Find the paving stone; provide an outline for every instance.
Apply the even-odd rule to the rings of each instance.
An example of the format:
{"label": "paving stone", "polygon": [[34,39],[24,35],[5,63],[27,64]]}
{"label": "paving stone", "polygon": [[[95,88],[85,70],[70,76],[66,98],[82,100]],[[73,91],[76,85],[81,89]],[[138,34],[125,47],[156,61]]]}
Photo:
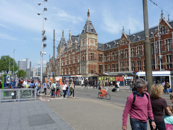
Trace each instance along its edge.
{"label": "paving stone", "polygon": [[38,114],[40,115],[36,115],[28,116],[28,118],[30,126],[33,126],[42,125],[55,123],[48,114]]}

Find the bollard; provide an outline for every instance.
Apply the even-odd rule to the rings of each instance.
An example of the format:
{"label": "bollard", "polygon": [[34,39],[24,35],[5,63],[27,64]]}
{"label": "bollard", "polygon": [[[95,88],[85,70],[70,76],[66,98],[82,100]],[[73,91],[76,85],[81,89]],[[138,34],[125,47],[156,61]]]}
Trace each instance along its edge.
{"label": "bollard", "polygon": [[34,92],[35,92],[34,94],[35,96],[35,100],[36,102],[36,88]]}
{"label": "bollard", "polygon": [[1,104],[2,96],[2,89],[0,89],[0,102]]}
{"label": "bollard", "polygon": [[18,102],[20,102],[20,90],[17,90]]}

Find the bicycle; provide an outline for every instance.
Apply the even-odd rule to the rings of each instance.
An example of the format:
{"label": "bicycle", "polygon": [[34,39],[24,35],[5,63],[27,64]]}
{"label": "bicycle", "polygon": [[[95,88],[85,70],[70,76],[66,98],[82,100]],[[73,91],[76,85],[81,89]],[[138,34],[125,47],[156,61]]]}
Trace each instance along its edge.
{"label": "bicycle", "polygon": [[98,98],[102,99],[102,98],[106,97],[107,100],[110,100],[111,99],[111,95],[110,94],[106,92],[105,94],[104,92],[102,97],[102,92],[98,92]]}

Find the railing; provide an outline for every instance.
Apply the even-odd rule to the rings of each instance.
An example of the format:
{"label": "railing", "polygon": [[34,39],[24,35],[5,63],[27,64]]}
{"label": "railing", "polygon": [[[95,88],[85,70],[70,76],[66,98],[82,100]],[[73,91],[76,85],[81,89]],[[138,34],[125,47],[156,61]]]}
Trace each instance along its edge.
{"label": "railing", "polygon": [[21,89],[0,89],[0,103],[3,102],[8,102],[15,101],[13,102],[19,101],[17,102],[31,100],[36,100],[36,89],[30,88],[23,88]]}

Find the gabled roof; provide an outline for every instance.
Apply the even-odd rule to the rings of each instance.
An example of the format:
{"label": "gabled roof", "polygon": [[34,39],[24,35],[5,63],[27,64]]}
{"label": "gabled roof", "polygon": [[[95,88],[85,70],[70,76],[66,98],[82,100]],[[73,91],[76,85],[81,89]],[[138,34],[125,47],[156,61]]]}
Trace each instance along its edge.
{"label": "gabled roof", "polygon": [[72,43],[79,43],[79,37],[80,39],[79,35],[74,36],[76,35],[72,35],[71,37]]}
{"label": "gabled roof", "polygon": [[[120,40],[121,39],[117,39],[103,44],[99,43],[98,44],[98,50],[104,51],[114,48],[116,48]],[[133,34],[129,34],[131,35],[126,34],[127,37],[130,42],[130,43],[134,43],[138,41],[142,41],[145,40],[145,32],[143,31],[138,32]],[[155,31],[157,30],[158,26],[156,26],[149,29],[149,36],[150,38],[154,36]],[[167,22],[173,29],[173,21],[169,21],[171,22]]]}

